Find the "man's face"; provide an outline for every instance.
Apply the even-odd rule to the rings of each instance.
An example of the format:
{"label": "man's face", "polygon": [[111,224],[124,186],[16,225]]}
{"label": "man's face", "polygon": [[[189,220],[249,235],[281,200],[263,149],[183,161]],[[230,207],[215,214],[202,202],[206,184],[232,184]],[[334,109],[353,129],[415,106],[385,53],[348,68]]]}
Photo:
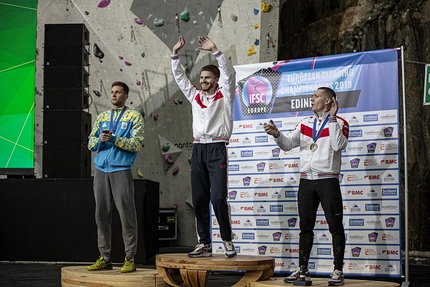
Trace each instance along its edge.
{"label": "man's face", "polygon": [[312,111],[315,113],[319,114],[325,111],[326,110],[326,106],[331,100],[324,97],[323,95],[324,91],[320,89],[318,89],[312,96],[311,101]]}
{"label": "man's face", "polygon": [[218,81],[218,77],[217,79],[212,72],[208,71],[202,71],[200,77],[200,81],[201,89],[206,92],[209,91],[210,91],[216,87]]}
{"label": "man's face", "polygon": [[117,108],[124,107],[125,103],[128,98],[128,94],[125,94],[124,90],[122,86],[113,86],[111,90],[111,102],[114,107],[119,107]]}

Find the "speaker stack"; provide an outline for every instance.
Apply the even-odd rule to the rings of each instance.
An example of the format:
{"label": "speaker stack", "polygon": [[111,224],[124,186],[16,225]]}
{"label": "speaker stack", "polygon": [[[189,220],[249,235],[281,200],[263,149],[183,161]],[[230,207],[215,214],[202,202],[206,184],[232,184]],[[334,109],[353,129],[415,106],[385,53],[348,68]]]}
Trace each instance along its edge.
{"label": "speaker stack", "polygon": [[84,24],[45,24],[44,63],[43,98],[43,178],[91,178],[91,153],[87,147],[88,137],[91,131],[91,114],[84,110],[89,108],[89,32]]}

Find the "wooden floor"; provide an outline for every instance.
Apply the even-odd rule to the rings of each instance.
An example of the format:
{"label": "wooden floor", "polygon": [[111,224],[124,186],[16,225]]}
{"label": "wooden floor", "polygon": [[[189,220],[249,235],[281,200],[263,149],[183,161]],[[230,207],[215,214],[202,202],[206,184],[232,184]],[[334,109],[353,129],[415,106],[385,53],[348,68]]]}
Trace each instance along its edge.
{"label": "wooden floor", "polygon": [[[383,281],[363,280],[347,279],[346,277],[344,286],[349,287],[347,286],[354,287],[396,287],[401,286],[397,283]],[[282,278],[276,278],[272,277],[271,279],[264,281],[253,282],[249,283],[249,287],[269,287],[280,286],[284,287],[295,286],[291,283],[284,283]],[[328,278],[311,278],[312,284],[311,286],[328,286]]]}

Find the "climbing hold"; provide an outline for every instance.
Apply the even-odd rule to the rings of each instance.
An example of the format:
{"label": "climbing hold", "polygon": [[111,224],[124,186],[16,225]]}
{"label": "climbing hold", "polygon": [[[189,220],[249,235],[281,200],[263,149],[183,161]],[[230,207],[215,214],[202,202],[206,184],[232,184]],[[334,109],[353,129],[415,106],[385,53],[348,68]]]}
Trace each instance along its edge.
{"label": "climbing hold", "polygon": [[182,98],[181,100],[180,98],[178,101],[179,104],[182,104],[183,102]]}
{"label": "climbing hold", "polygon": [[175,98],[173,98],[173,102],[177,105],[178,105],[178,100]]}
{"label": "climbing hold", "polygon": [[134,18],[135,23],[139,25],[144,25],[143,21],[140,19],[136,17],[137,18]]}
{"label": "climbing hold", "polygon": [[129,66],[133,65],[129,62],[127,61],[123,62],[125,63],[125,65]]}
{"label": "climbing hold", "polygon": [[99,91],[97,90],[93,90],[93,92],[97,97],[101,97],[101,95]]}
{"label": "climbing hold", "polygon": [[238,20],[238,16],[234,15],[236,14],[231,14],[230,17],[232,20],[232,21],[236,22]]}
{"label": "climbing hold", "polygon": [[141,84],[141,81],[137,81],[136,84],[138,86],[142,85]]}
{"label": "climbing hold", "polygon": [[170,148],[170,143],[168,142],[164,143],[162,146],[162,150],[163,152],[167,152]]}
{"label": "climbing hold", "polygon": [[144,58],[146,54],[144,53],[146,52],[142,52],[141,55],[142,58]]}
{"label": "climbing hold", "polygon": [[177,166],[173,169],[172,174],[175,175],[179,172],[179,167]]}
{"label": "climbing hold", "polygon": [[119,59],[122,60],[123,60],[123,56],[119,56]]}
{"label": "climbing hold", "polygon": [[165,159],[166,163],[171,165],[172,164],[174,163],[174,160],[173,160],[171,155],[170,154],[166,154],[168,155],[165,155]]}
{"label": "climbing hold", "polygon": [[259,24],[257,22],[254,26],[255,29],[258,29],[259,28]]}
{"label": "climbing hold", "polygon": [[264,13],[269,12],[271,8],[271,4],[267,4],[263,2],[262,3],[262,10],[261,8],[262,13]]}
{"label": "climbing hold", "polygon": [[180,15],[181,20],[182,20],[186,22],[188,22],[190,19],[189,11],[188,10],[184,10]]}
{"label": "climbing hold", "polygon": [[258,15],[259,11],[258,9],[254,8],[254,14],[257,15]]}
{"label": "climbing hold", "polygon": [[101,60],[104,56],[104,54],[100,49],[97,44],[94,44],[93,47],[93,53],[95,57],[99,58],[100,62],[102,62]]}
{"label": "climbing hold", "polygon": [[254,49],[254,45],[252,45],[248,50],[248,54],[246,55],[250,56],[254,54],[256,54],[256,50]]}
{"label": "climbing hold", "polygon": [[157,121],[158,117],[158,114],[157,114],[153,116],[154,121]]}
{"label": "climbing hold", "polygon": [[154,19],[154,20],[153,22],[156,27],[160,27],[164,26],[164,21],[163,19],[157,20],[159,19]]}
{"label": "climbing hold", "polygon": [[85,11],[85,15],[87,15],[88,17],[89,13],[88,11],[87,11]]}
{"label": "climbing hold", "polygon": [[254,43],[257,47],[259,44],[259,39],[255,39]]}
{"label": "climbing hold", "polygon": [[110,4],[111,0],[102,0],[98,3],[98,7],[100,8],[104,8],[108,6]]}
{"label": "climbing hold", "polygon": [[141,172],[139,167],[136,168],[136,175],[137,173],[138,177],[143,178],[144,177],[142,173]]}

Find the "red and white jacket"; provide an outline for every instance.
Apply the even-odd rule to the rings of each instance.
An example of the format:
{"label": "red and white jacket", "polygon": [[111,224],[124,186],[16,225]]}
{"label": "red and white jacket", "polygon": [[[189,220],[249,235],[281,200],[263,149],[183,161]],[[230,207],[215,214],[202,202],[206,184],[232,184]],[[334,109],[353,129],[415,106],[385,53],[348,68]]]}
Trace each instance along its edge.
{"label": "red and white jacket", "polygon": [[233,128],[233,121],[232,114],[236,83],[236,73],[231,62],[220,50],[212,54],[217,59],[220,72],[220,78],[218,83],[219,87],[215,94],[209,97],[205,96],[198,88],[194,86],[186,76],[180,60],[179,55],[171,55],[172,72],[175,80],[185,96],[190,102],[192,106],[193,124],[193,131],[194,143],[198,143],[229,142]]}
{"label": "red and white jacket", "polygon": [[341,167],[341,151],[347,146],[349,130],[349,125],[346,120],[337,116],[332,118],[327,111],[321,119],[316,118],[317,122],[315,134],[318,134],[319,128],[327,117],[329,117],[327,124],[323,128],[316,142],[317,148],[313,152],[311,146],[314,142],[312,134],[313,134],[314,122],[316,115],[304,118],[298,123],[293,131],[285,135],[281,133],[275,141],[281,149],[287,151],[300,146],[300,167],[301,177],[312,180],[324,178],[333,178],[339,175]]}

